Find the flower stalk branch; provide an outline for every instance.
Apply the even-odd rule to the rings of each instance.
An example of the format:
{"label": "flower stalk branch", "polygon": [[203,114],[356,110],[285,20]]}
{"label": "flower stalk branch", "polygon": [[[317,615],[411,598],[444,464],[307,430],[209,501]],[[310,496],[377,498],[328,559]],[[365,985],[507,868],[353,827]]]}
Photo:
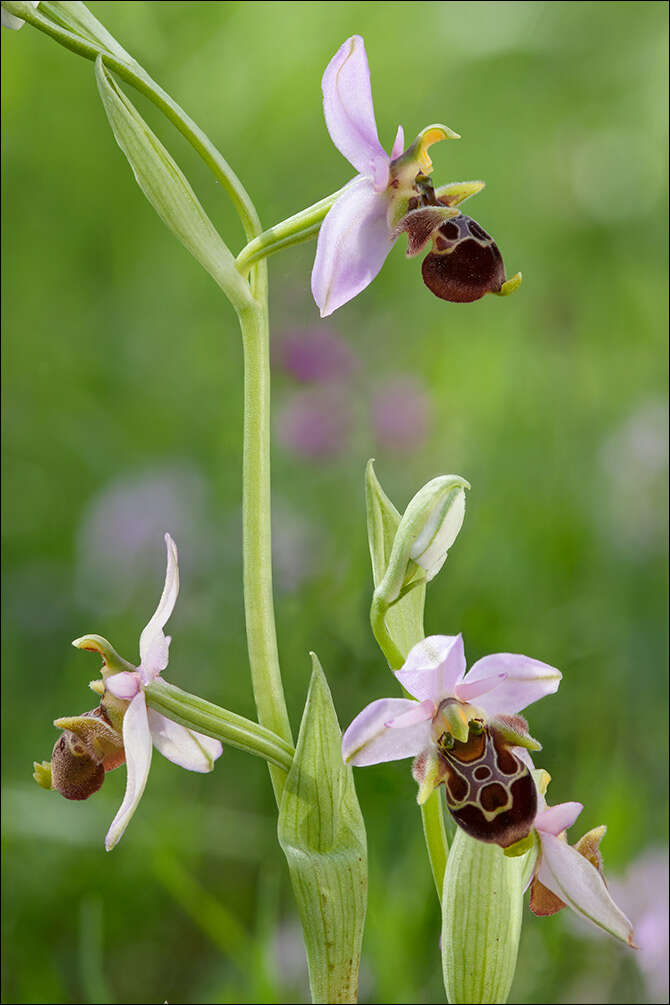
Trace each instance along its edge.
{"label": "flower stalk branch", "polygon": [[285,772],[290,770],[294,753],[293,747],[270,730],[246,718],[165,682],[157,681],[144,688],[147,705],[173,721],[249,753],[262,757]]}
{"label": "flower stalk branch", "polygon": [[343,188],[264,231],[248,243],[237,256],[235,265],[242,274],[246,275],[253,264],[284,248],[299,244],[317,236],[322,222],[330,209],[343,192]]}

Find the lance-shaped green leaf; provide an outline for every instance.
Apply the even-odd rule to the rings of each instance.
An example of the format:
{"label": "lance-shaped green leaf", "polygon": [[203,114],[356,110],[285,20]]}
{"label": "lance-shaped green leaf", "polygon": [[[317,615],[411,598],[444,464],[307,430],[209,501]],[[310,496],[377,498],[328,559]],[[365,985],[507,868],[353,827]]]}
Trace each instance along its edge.
{"label": "lance-shaped green leaf", "polygon": [[458,827],[450,849],[445,873],[442,903],[442,953],[444,982],[449,1003],[473,1005],[506,1003],[515,972],[523,909],[523,881],[527,871],[527,858],[533,855],[533,850],[517,857],[507,857],[499,846],[474,840]]}
{"label": "lance-shaped green leaf", "polygon": [[95,65],[96,78],[100,95],[115,138],[132,168],[136,181],[157,213],[187,249],[215,280],[238,310],[252,305],[250,289],[235,267],[233,257],[204,210],[181,170],[126,96],[116,83],[99,55]]}
{"label": "lance-shaped green leaf", "polygon": [[351,768],[343,763],[341,751],[341,732],[326,679],[317,657],[312,653],[313,671],[294,759],[286,781],[279,812],[278,837],[286,857],[302,921],[313,1001],[319,1003],[357,1001],[358,973],[367,899],[367,856],[365,827],[355,791]]}

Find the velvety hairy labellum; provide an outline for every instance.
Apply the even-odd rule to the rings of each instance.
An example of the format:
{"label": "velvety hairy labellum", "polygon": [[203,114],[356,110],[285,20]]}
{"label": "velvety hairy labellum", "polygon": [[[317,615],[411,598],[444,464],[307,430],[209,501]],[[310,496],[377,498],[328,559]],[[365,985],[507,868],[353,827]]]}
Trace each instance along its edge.
{"label": "velvety hairy labellum", "polygon": [[461,214],[443,222],[433,235],[433,249],[422,262],[422,273],[425,284],[439,298],[452,302],[466,303],[476,301],[486,294],[499,292],[506,279],[505,269],[502,257],[495,242],[478,223],[469,217]]}
{"label": "velvety hairy labellum", "polygon": [[438,742],[438,748],[445,767],[445,785],[447,805],[457,823],[473,838],[506,848],[530,834],[537,811],[537,797],[535,784],[528,768],[494,728],[473,720],[470,724],[468,740],[459,742],[446,732]]}

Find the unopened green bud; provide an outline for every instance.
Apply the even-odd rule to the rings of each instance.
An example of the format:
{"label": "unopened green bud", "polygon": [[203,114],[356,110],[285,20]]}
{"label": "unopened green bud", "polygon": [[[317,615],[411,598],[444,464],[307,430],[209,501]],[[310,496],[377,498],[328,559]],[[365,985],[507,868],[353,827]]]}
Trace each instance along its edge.
{"label": "unopened green bud", "polygon": [[465,511],[465,490],[470,487],[468,481],[457,475],[447,475],[434,478],[419,490],[408,505],[401,519],[394,539],[385,574],[376,591],[376,596],[387,605],[394,603],[401,595],[402,590],[417,580],[428,582],[436,575],[444,563],[449,549],[454,542],[462,525]]}

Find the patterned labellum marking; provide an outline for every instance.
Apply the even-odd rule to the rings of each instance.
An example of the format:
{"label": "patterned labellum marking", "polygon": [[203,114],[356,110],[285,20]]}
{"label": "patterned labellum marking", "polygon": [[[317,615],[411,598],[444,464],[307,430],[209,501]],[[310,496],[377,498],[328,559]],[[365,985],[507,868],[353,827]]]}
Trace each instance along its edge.
{"label": "patterned labellum marking", "polygon": [[485,842],[494,843],[506,848],[530,834],[537,810],[537,797],[535,784],[528,768],[495,729],[474,719],[470,724],[468,740],[460,742],[446,732],[438,740],[439,753],[445,768],[445,785],[447,805],[456,822],[471,836]]}
{"label": "patterned labellum marking", "polygon": [[477,222],[462,213],[441,224],[433,235],[433,249],[422,262],[422,273],[425,284],[437,296],[451,302],[471,302],[479,299],[486,293],[499,292],[506,279],[505,269],[502,257],[495,241]]}

